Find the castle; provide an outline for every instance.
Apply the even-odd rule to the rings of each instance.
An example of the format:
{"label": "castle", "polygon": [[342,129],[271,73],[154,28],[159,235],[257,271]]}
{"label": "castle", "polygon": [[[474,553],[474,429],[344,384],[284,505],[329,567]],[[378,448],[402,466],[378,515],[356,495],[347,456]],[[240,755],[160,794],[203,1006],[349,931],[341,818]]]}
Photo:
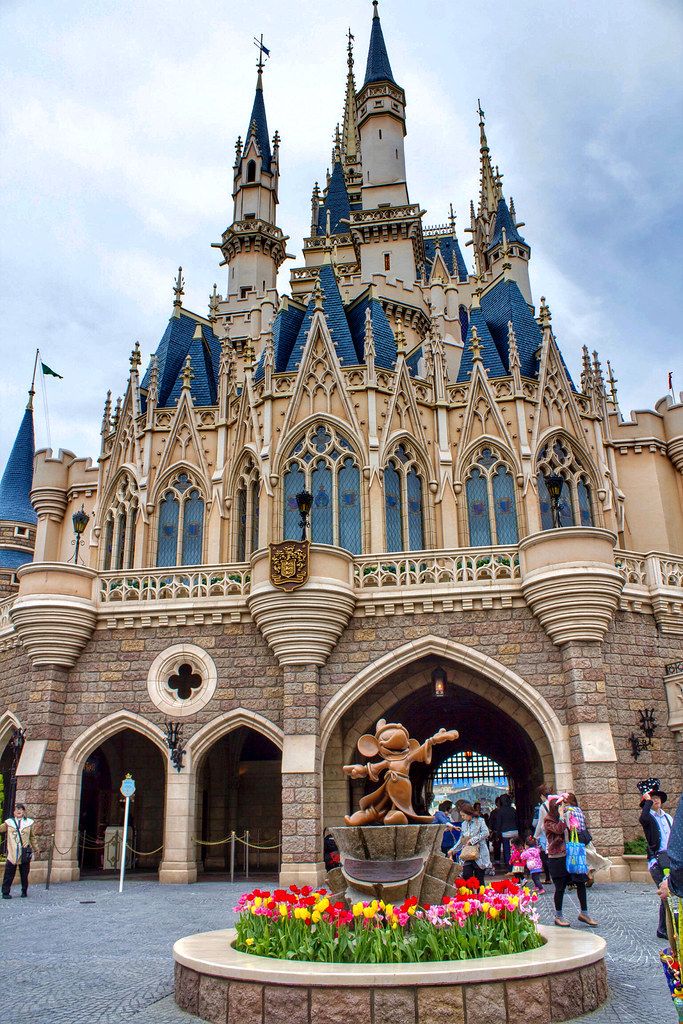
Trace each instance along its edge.
{"label": "castle", "polygon": [[[262,868],[279,865],[283,882],[321,879],[323,827],[340,823],[358,795],[340,769],[379,718],[405,722],[420,740],[442,725],[460,732],[414,780],[416,806],[426,807],[438,771],[466,749],[510,780],[522,818],[528,821],[540,781],[575,790],[588,812],[596,845],[613,858],[613,878],[628,878],[622,844],[636,832],[637,778],[657,775],[671,792],[680,789],[683,712],[683,406],[668,398],[626,420],[619,411],[615,378],[584,348],[580,380],[572,378],[558,346],[547,301],[533,299],[530,277],[531,246],[492,157],[480,106],[480,194],[470,211],[470,252],[460,243],[454,221],[427,228],[421,204],[410,201],[406,172],[406,97],[392,66],[375,1],[365,73],[358,89],[350,38],[343,111],[325,184],[313,188],[310,231],[286,297],[275,284],[289,241],[277,219],[281,139],[268,133],[262,63],[246,133],[234,152],[232,221],[215,245],[225,271],[225,297],[214,287],[205,316],[184,308],[182,270],[177,274],[171,318],[143,374],[140,346],[132,352],[123,398],[105,400],[98,464],[65,451],[35,450],[30,399],[0,485],[0,771],[54,843],[52,879],[75,879],[81,870],[101,869],[105,831],[120,824],[119,782],[128,771],[138,782],[132,819],[137,862],[167,881],[188,881],[227,862],[226,835],[249,832]],[[301,495],[310,492],[308,579],[296,590],[274,583],[269,545],[299,540]],[[73,516],[82,508],[86,520],[75,559]]]}

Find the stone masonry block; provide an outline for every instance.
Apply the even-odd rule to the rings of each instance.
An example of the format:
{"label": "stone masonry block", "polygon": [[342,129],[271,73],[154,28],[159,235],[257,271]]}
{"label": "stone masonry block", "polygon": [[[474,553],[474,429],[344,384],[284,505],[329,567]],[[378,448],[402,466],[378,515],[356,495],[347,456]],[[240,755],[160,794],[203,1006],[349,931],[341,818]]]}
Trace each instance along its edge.
{"label": "stone masonry block", "polygon": [[550,1001],[553,1008],[553,1019],[558,1022],[569,1020],[581,1015],[583,1011],[583,993],[581,977],[579,971],[570,971],[550,976],[549,980],[550,988]]}
{"label": "stone masonry block", "polygon": [[201,974],[199,981],[199,989],[197,1015],[203,1020],[207,1021],[211,1024],[226,1024],[227,1016],[228,983],[226,979]]}
{"label": "stone masonry block", "polygon": [[[341,988],[311,989],[310,1022],[324,1022],[324,1024],[371,1024],[371,991],[363,989]],[[233,1024],[233,1020],[228,1023]]]}
{"label": "stone masonry block", "polygon": [[540,978],[506,982],[508,1013],[510,1021],[526,1019],[532,1021],[536,1024],[551,1024],[549,984],[547,979]]}
{"label": "stone masonry block", "polygon": [[416,990],[409,987],[398,987],[394,988],[376,988],[373,994],[374,1024],[416,1024],[417,1019],[416,1002]]}
{"label": "stone masonry block", "polygon": [[589,1013],[596,1009],[598,1005],[598,986],[595,965],[591,965],[582,968],[580,972],[583,992],[583,1009],[584,1013]]}
{"label": "stone masonry block", "polygon": [[271,985],[266,985],[264,991],[264,1024],[309,1024],[309,999],[308,990],[302,987]]}
{"label": "stone masonry block", "polygon": [[484,983],[467,987],[465,996],[467,1020],[474,1021],[478,1024],[501,1024],[508,1021],[505,1002],[505,986],[501,983]]}
{"label": "stone masonry block", "polygon": [[[418,1018],[419,1024],[465,1024],[463,989],[459,986],[427,986],[418,988],[417,993]],[[499,1024],[504,1023],[504,1016]],[[474,1020],[478,1023],[476,1016]]]}
{"label": "stone masonry block", "polygon": [[175,965],[175,1000],[180,1008],[189,1013],[196,1015],[198,1006],[199,978],[199,973],[177,963]]}
{"label": "stone masonry block", "polygon": [[263,985],[243,982],[232,982],[229,987],[228,1004],[228,1024],[263,1024]]}

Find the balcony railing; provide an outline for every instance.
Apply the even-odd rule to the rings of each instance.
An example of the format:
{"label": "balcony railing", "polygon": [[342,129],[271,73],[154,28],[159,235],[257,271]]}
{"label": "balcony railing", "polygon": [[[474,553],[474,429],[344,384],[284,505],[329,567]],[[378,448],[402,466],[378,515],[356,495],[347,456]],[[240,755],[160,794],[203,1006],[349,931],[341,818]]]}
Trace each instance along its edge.
{"label": "balcony railing", "polygon": [[445,552],[430,551],[359,557],[354,560],[354,586],[358,590],[392,587],[411,587],[468,584],[487,584],[520,580],[519,554],[515,548],[496,547]]}
{"label": "balcony railing", "polygon": [[249,593],[251,578],[251,569],[248,563],[205,568],[189,567],[150,571],[107,572],[100,575],[99,582],[99,603],[155,601],[212,598],[223,598],[233,596],[243,596]]}
{"label": "balcony railing", "polygon": [[12,625],[10,617],[10,610],[16,599],[14,595],[0,603],[0,633],[10,629]]}

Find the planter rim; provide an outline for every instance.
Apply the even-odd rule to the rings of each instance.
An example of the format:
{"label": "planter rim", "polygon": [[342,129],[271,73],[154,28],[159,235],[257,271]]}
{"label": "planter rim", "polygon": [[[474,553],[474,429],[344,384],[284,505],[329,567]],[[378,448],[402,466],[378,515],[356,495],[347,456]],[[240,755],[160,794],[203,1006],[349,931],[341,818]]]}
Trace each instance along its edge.
{"label": "planter rim", "polygon": [[571,526],[536,532],[520,540],[518,549],[521,551],[544,542],[551,542],[557,539],[571,537],[585,537],[589,535],[603,539],[611,544],[612,548],[616,547],[617,537],[612,531],[599,527],[583,527]]}
{"label": "planter rim", "polygon": [[604,958],[606,941],[596,934],[573,929],[561,930],[540,926],[539,930],[546,941],[543,947],[533,951],[472,960],[406,964],[331,964],[258,957],[234,949],[235,928],[201,933],[181,938],[174,944],[173,955],[176,962],[200,974],[273,985],[294,985],[306,987],[380,987],[471,984],[536,977],[567,972],[596,963]]}

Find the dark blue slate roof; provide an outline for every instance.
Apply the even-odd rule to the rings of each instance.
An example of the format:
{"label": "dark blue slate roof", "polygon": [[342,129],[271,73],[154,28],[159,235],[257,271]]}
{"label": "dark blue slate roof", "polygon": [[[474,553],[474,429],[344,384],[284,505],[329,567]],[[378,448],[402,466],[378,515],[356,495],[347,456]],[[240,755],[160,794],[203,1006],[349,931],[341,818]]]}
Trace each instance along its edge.
{"label": "dark blue slate roof", "polygon": [[507,372],[509,366],[508,343],[508,322],[512,322],[515,333],[520,359],[522,376],[536,377],[538,372],[538,359],[536,354],[542,343],[542,332],[515,281],[503,280],[482,295],[480,301],[482,312]]}
{"label": "dark blue slate roof", "polygon": [[[179,384],[186,356],[190,353],[194,377],[191,390],[193,401],[198,405],[216,404],[217,382],[220,346],[210,326],[202,325],[202,340],[192,338],[198,321],[182,313],[179,317],[172,316],[156,351],[158,366],[158,406],[163,407],[176,404],[180,389]],[[148,389],[151,370],[149,365],[140,385]]]}
{"label": "dark blue slate roof", "polygon": [[255,137],[262,159],[262,170],[270,173],[272,156],[267,121],[262,83],[262,77],[259,72],[251,116],[245,139],[245,151],[252,132],[252,126],[255,122],[256,129]]}
{"label": "dark blue slate roof", "polygon": [[362,364],[365,360],[365,327],[366,311],[370,306],[375,350],[375,366],[387,369],[393,369],[397,357],[395,337],[380,301],[376,299],[365,298],[353,306],[348,313],[348,321],[354,341],[358,355],[358,362]]}
{"label": "dark blue slate roof", "polygon": [[26,408],[0,483],[0,520],[28,524],[37,524],[37,516],[29,497],[32,485],[35,445],[33,415],[32,409]]}
{"label": "dark blue slate roof", "polygon": [[[358,365],[359,360],[355,348],[336,279],[331,264],[325,264],[320,269],[319,276],[324,298],[324,314],[340,361],[346,366]],[[287,364],[287,372],[294,372],[300,363],[315,308],[315,299],[311,297],[305,313],[295,342],[290,353]]]}
{"label": "dark blue slate roof", "polygon": [[513,221],[507,204],[505,199],[501,197],[498,203],[494,232],[492,240],[488,248],[490,250],[501,244],[503,239],[502,234],[504,228],[509,242],[515,242],[527,245],[524,239],[519,233]]}
{"label": "dark blue slate roof", "polygon": [[507,372],[502,363],[498,350],[487,325],[486,321],[480,308],[475,308],[470,311],[470,318],[467,336],[458,374],[458,382],[469,381],[473,367],[472,353],[470,347],[472,336],[472,326],[476,328],[481,347],[481,355],[484,366],[490,377],[499,377],[506,376]]}
{"label": "dark blue slate roof", "polygon": [[463,282],[468,280],[468,270],[461,251],[458,240],[455,236],[448,235],[443,237],[428,237],[424,239],[426,261],[429,274],[436,254],[436,245],[437,239],[442,256],[450,274],[454,276],[454,263],[457,270],[456,279]]}
{"label": "dark blue slate roof", "polygon": [[423,355],[423,350],[421,346],[411,354],[405,361],[411,376],[416,376],[418,372],[418,364]]}
{"label": "dark blue slate roof", "polygon": [[324,235],[326,231],[327,213],[328,209],[330,214],[331,234],[347,233],[349,229],[349,223],[340,223],[344,217],[347,221],[350,217],[350,204],[342,167],[341,163],[336,162],[332,172],[324,201],[319,208],[318,217],[318,232]]}
{"label": "dark blue slate roof", "polygon": [[364,84],[381,81],[395,82],[389,60],[377,7],[375,5]]}
{"label": "dark blue slate roof", "polygon": [[14,549],[0,549],[0,569],[7,569],[14,570],[19,568],[26,563],[32,562],[33,558],[33,554],[29,551],[22,551]]}

